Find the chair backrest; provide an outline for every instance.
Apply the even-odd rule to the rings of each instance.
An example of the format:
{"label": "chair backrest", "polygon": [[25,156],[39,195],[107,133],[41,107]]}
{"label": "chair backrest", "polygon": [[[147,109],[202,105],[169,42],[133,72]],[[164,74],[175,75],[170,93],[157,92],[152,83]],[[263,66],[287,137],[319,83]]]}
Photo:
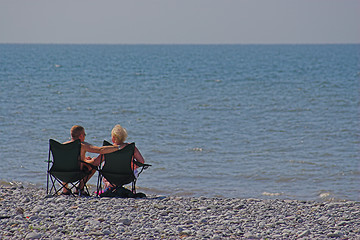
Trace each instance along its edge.
{"label": "chair backrest", "polygon": [[80,168],[80,159],[81,143],[79,139],[69,143],[63,144],[60,143],[52,139],[49,140],[50,150],[51,151],[53,158],[53,164],[51,168],[52,171],[65,172],[74,171],[78,171]]}
{"label": "chair backrest", "polygon": [[[102,166],[102,171],[115,174],[126,175],[126,174],[133,175],[133,171],[131,165],[135,163],[133,163],[133,158],[135,147],[135,143],[131,143],[129,144],[123,148],[115,152],[103,155],[105,156],[105,162],[103,168]],[[112,144],[104,140],[103,145],[103,146],[107,146],[112,145]]]}

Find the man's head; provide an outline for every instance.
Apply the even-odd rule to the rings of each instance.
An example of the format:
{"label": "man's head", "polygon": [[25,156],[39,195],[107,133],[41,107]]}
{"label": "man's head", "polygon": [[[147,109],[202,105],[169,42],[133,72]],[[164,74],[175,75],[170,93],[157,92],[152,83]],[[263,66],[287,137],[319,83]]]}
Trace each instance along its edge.
{"label": "man's head", "polygon": [[71,128],[70,133],[73,140],[81,139],[79,140],[83,141],[85,140],[85,136],[86,136],[84,127],[83,127],[79,125],[75,125]]}

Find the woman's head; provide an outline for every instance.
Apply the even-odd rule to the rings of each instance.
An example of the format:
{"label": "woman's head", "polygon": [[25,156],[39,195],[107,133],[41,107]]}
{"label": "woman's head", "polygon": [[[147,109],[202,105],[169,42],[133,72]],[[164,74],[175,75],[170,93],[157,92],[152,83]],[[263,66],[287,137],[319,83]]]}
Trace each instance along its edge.
{"label": "woman's head", "polygon": [[122,126],[118,124],[119,125],[115,125],[111,132],[112,140],[115,143],[123,143],[126,139],[128,135],[126,129],[122,127]]}

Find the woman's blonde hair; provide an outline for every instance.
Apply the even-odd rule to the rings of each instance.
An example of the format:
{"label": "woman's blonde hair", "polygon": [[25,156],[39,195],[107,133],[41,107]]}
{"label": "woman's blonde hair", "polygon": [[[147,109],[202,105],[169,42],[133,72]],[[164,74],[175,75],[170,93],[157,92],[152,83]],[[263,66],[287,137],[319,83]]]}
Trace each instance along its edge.
{"label": "woman's blonde hair", "polygon": [[118,143],[123,143],[126,139],[128,135],[126,129],[122,127],[122,126],[118,124],[119,125],[114,125],[116,126],[112,129],[111,134],[111,136],[115,138],[117,144]]}

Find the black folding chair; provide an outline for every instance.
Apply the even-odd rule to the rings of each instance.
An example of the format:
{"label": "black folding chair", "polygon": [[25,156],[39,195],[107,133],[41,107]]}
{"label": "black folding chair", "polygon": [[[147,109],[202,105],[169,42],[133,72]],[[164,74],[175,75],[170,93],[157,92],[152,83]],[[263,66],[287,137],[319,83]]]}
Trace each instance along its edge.
{"label": "black folding chair", "polygon": [[[134,159],[135,143],[132,143],[119,150],[115,152],[107,154],[104,154],[104,162],[103,166],[98,169],[99,174],[98,177],[97,192],[101,194],[102,186],[102,179],[105,178],[110,184],[114,186],[114,189],[121,187],[126,184],[132,183],[132,193],[136,195],[136,181],[141,172],[151,166],[150,164],[144,164],[139,162]],[[138,167],[138,174],[137,178],[134,173],[135,165],[139,166]],[[112,145],[112,144],[104,140],[103,145],[105,146]]]}
{"label": "black folding chair", "polygon": [[[76,187],[76,185],[80,183],[81,180],[90,175],[90,171],[82,170],[80,168],[81,159],[80,158],[81,144],[80,140],[76,140],[70,143],[62,144],[50,138],[49,143],[48,169],[47,172],[47,194],[51,194],[53,191],[53,195],[59,194],[62,189],[66,188],[68,192],[75,196],[75,195],[71,190]],[[90,195],[87,187],[85,184],[85,188],[88,195]],[[52,154],[52,160],[50,159]]]}

